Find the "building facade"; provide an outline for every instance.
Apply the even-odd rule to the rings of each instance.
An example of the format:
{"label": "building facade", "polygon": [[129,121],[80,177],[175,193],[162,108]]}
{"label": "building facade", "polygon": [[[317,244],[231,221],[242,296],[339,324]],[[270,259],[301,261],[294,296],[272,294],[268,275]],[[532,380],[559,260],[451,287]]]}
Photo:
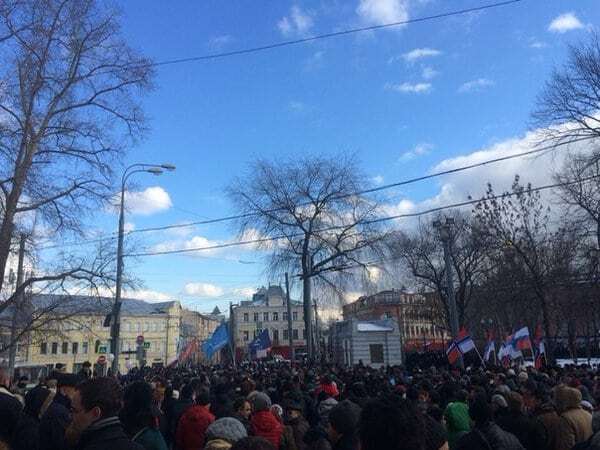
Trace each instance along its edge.
{"label": "building facade", "polygon": [[[230,328],[233,332],[233,339],[237,358],[241,359],[248,355],[248,346],[264,329],[268,330],[272,345],[272,353],[280,354],[287,358],[291,358],[291,350],[289,346],[288,313],[286,299],[283,290],[280,286],[261,287],[253,296],[251,301],[243,301],[231,307]],[[306,337],[302,303],[297,301],[291,301],[292,344],[296,352],[304,352],[306,347]]]}
{"label": "building facade", "polygon": [[[41,325],[34,327],[32,331],[23,336],[17,348],[16,368],[45,367],[50,370],[60,363],[64,365],[69,372],[77,372],[84,362],[90,362],[99,374],[110,364],[111,355],[110,340],[110,327],[104,326],[106,316],[111,312],[114,299],[105,297],[71,296],[60,298],[56,295],[32,295],[30,302],[33,311],[47,311],[44,318],[40,319]],[[121,351],[119,361],[119,370],[123,373],[139,364],[136,355],[138,337],[143,337],[146,365],[166,365],[176,360],[181,330],[182,307],[178,301],[151,303],[133,299],[123,299],[121,314]]]}
{"label": "building facade", "polygon": [[222,321],[221,317],[216,316],[212,314],[208,315],[186,309],[182,309],[181,330],[180,351],[183,351],[193,344],[192,348],[197,349],[188,357],[194,362],[200,362],[202,359],[201,348],[201,344],[210,337]]}
{"label": "building facade", "polygon": [[449,333],[442,318],[441,309],[436,296],[428,294],[413,293],[395,289],[383,291],[373,295],[361,297],[357,300],[343,306],[343,316],[344,320],[352,319],[367,320],[394,319],[399,325],[403,351],[443,350],[449,340]]}

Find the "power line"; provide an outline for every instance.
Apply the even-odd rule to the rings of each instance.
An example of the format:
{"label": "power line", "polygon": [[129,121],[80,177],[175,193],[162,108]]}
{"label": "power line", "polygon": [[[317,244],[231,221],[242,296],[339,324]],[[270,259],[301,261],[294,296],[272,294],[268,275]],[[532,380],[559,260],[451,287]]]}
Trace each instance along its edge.
{"label": "power line", "polygon": [[[304,236],[304,233],[293,233],[286,235],[282,235],[265,238],[231,242],[211,246],[160,251],[129,254],[123,256],[132,257],[155,256],[162,255],[179,254],[220,249],[248,245],[257,244]],[[407,213],[382,217],[365,221],[357,225],[367,225],[405,218],[413,218],[431,214],[445,210],[458,208],[479,203],[483,200],[494,200],[512,197],[522,192],[505,192],[505,193],[491,196],[481,199],[472,199],[465,201],[428,209],[413,213]],[[538,192],[563,186],[567,186],[579,183],[587,182],[600,177],[600,175],[596,175],[577,180],[568,182],[556,183],[528,189],[526,192]],[[338,229],[348,228],[348,225],[336,225],[313,231],[316,233],[330,231]]]}
{"label": "power line", "polygon": [[456,10],[438,14],[384,24],[350,29],[322,34],[260,46],[237,50],[190,57],[173,59],[150,63],[131,66],[128,67],[155,67],[202,61],[218,59],[234,56],[260,52],[273,49],[301,44],[318,40],[377,30],[439,19],[476,12],[494,8],[502,7],[521,2],[523,0],[508,0],[470,8]]}
{"label": "power line", "polygon": [[[585,136],[540,147],[530,150],[487,160],[455,168],[416,177],[368,189],[332,197],[333,200],[368,194],[376,192],[453,174],[480,167],[522,157],[529,156],[555,150],[559,147],[584,141],[596,139],[596,136]],[[125,232],[125,235],[147,232],[161,231],[225,222],[247,218],[257,215],[259,213],[247,213],[245,214],[231,215],[218,218],[154,227],[141,228]],[[117,235],[115,234],[101,238],[86,241],[82,241],[37,247],[40,249],[58,248],[68,246],[80,246],[89,243],[93,243],[116,239]],[[266,211],[270,213],[283,210],[283,208],[274,208]],[[306,202],[298,204],[298,206],[306,206],[311,203]]]}

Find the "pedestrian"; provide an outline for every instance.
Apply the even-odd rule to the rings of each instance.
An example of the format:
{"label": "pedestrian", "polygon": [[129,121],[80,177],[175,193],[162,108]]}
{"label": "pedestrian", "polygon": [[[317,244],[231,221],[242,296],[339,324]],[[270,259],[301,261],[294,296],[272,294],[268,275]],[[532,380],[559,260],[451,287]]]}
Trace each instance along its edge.
{"label": "pedestrian", "polygon": [[208,389],[203,386],[199,386],[195,394],[195,404],[187,409],[182,415],[177,426],[175,438],[175,443],[178,449],[183,450],[197,450],[203,448],[205,441],[205,434],[208,426],[214,422],[215,418],[210,411],[210,394]]}
{"label": "pedestrian", "polygon": [[306,444],[304,441],[304,437],[309,429],[309,425],[303,415],[303,408],[301,402],[296,400],[291,399],[286,402],[286,424],[291,427],[295,443],[298,450],[306,450]]}
{"label": "pedestrian", "polygon": [[125,432],[118,416],[123,398],[122,388],[115,378],[100,377],[84,381],[78,385],[72,400],[72,421],[66,431],[65,436],[68,446],[77,450],[144,450],[141,446],[131,441]]}
{"label": "pedestrian", "polygon": [[233,417],[240,421],[243,424],[247,431],[250,431],[250,417],[252,412],[252,408],[250,403],[247,399],[243,397],[239,397],[234,401],[233,406],[234,412]]}
{"label": "pedestrian", "polygon": [[450,402],[445,409],[444,414],[448,435],[448,440],[450,449],[453,450],[459,438],[470,431],[471,422],[468,407],[466,402],[468,394],[465,390],[459,390],[454,392],[454,401]]}
{"label": "pedestrian", "polygon": [[555,387],[554,396],[554,401],[561,419],[559,431],[564,439],[564,448],[570,449],[577,444],[587,441],[593,435],[592,426],[592,415],[586,411],[583,410],[581,406],[582,396],[581,392],[577,389],[563,385]]}
{"label": "pedestrian", "polygon": [[359,446],[357,431],[357,427],[360,416],[360,407],[352,402],[346,400],[337,404],[331,411],[329,415],[329,422],[328,431],[329,439],[332,444],[332,450],[357,450]]}
{"label": "pedestrian", "polygon": [[279,448],[283,431],[283,426],[272,413],[270,410],[271,406],[271,401],[268,395],[262,392],[256,392],[251,399],[253,412],[251,418],[251,432],[254,436],[263,437],[273,444],[277,448]]}
{"label": "pedestrian", "polygon": [[247,437],[247,431],[243,424],[237,419],[230,417],[225,417],[216,420],[207,428],[206,435],[206,444],[204,448],[206,450],[228,450],[239,440]]}
{"label": "pedestrian", "polygon": [[120,418],[126,432],[133,442],[140,444],[146,450],[167,450],[167,445],[158,427],[158,418],[153,407],[153,394],[152,387],[144,381],[137,381],[128,385],[125,389],[123,407],[120,413]]}

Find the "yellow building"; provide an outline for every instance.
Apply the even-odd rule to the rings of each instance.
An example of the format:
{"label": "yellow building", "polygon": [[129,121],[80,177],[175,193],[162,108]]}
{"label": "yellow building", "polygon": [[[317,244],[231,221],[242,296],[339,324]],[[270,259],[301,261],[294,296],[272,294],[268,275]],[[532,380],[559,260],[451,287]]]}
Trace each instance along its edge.
{"label": "yellow building", "polygon": [[[68,372],[77,372],[85,361],[89,361],[98,373],[102,373],[110,364],[111,355],[110,342],[110,327],[104,327],[105,316],[111,311],[114,299],[105,297],[75,296],[32,295],[30,305],[32,311],[44,311],[45,317],[43,326],[27,335],[19,344],[16,368],[38,367],[44,366],[51,370],[59,363],[65,365]],[[121,352],[119,360],[119,371],[124,374],[129,369],[138,365],[136,353],[138,336],[143,336],[146,365],[152,366],[169,364],[176,359],[182,321],[182,308],[178,301],[153,303],[132,299],[124,299],[121,310]],[[57,316],[57,321],[47,318]],[[98,364],[104,360],[105,364]]]}

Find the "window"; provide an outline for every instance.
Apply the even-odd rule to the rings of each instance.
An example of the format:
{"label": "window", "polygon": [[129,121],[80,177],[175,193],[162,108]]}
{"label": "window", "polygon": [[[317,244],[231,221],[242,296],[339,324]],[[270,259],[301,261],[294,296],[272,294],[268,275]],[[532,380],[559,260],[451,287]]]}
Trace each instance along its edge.
{"label": "window", "polygon": [[283,332],[283,339],[287,341],[289,338],[289,336],[288,329],[284,329]]}
{"label": "window", "polygon": [[298,329],[293,329],[292,332],[293,334],[292,335],[294,340],[298,340],[299,338],[298,336],[299,332],[298,334]]}
{"label": "window", "polygon": [[254,322],[258,322],[259,320],[259,313],[254,313],[254,318],[253,316]]}
{"label": "window", "polygon": [[144,332],[148,332],[149,330],[149,324],[148,322],[144,322],[143,325],[143,330]]}
{"label": "window", "polygon": [[136,324],[136,330],[138,333],[141,332],[141,324],[142,323],[138,322]]}
{"label": "window", "polygon": [[54,354],[54,355],[58,353],[58,343],[55,342],[51,344],[51,353]]}
{"label": "window", "polygon": [[384,364],[383,344],[370,344],[369,347],[369,351],[370,355],[371,363],[377,363]]}
{"label": "window", "polygon": [[272,321],[276,321],[280,320],[278,318],[278,312],[273,312],[272,315]]}
{"label": "window", "polygon": [[278,341],[279,339],[279,330],[275,329],[274,329],[272,333],[273,335],[273,339],[274,341]]}
{"label": "window", "polygon": [[292,312],[292,317],[293,321],[297,321],[298,319],[298,313],[299,312],[296,311]]}
{"label": "window", "polygon": [[269,314],[268,312],[264,312],[263,315],[263,321],[268,322],[269,320]]}
{"label": "window", "polygon": [[96,340],[95,343],[95,353],[99,353],[99,349],[101,344],[100,340]]}
{"label": "window", "polygon": [[82,352],[83,354],[87,354],[88,352],[88,342],[83,342],[82,345]]}
{"label": "window", "polygon": [[244,331],[243,334],[243,341],[245,342],[249,341],[249,331]]}
{"label": "window", "polygon": [[245,322],[249,322],[249,315],[248,313],[244,313],[243,317],[243,321]]}
{"label": "window", "polygon": [[47,344],[46,342],[42,342],[40,346],[40,354],[44,354],[43,355],[47,354]]}
{"label": "window", "polygon": [[78,342],[73,342],[72,345],[72,354],[76,355],[77,353],[78,355]]}
{"label": "window", "polygon": [[288,319],[288,314],[287,312],[283,312],[282,315],[282,319],[283,321],[287,321]]}

